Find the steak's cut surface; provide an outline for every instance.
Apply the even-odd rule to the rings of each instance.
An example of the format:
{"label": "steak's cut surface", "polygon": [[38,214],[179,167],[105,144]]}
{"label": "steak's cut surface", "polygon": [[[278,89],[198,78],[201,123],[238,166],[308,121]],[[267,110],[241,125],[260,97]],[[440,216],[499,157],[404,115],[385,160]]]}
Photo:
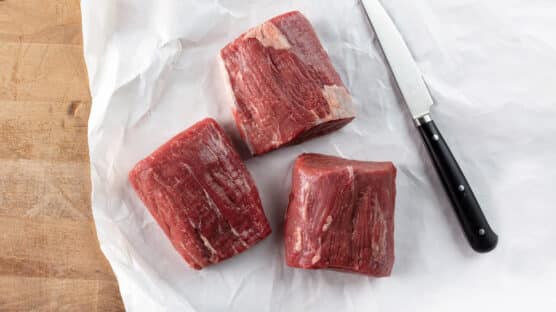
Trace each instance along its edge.
{"label": "steak's cut surface", "polygon": [[395,186],[396,169],[391,162],[369,162],[349,160],[331,156],[315,154],[303,154],[297,158],[293,170],[292,189],[286,214],[285,231],[285,240],[286,262],[290,266],[308,269],[328,268],[356,272],[373,276],[390,276],[394,261],[394,208],[396,191]]}
{"label": "steak's cut surface", "polygon": [[205,119],[177,135],[135,166],[129,174],[129,180],[139,196],[170,240],[175,248],[191,267],[200,269],[210,264],[219,262],[247,249],[270,234],[271,230],[263,210],[257,189],[252,178],[220,126],[213,119]]}
{"label": "steak's cut surface", "polygon": [[248,31],[222,49],[219,56],[219,60],[226,78],[227,88],[231,98],[233,113],[240,135],[254,155],[262,154],[288,144],[295,144],[305,140],[340,128],[351,121],[355,116],[351,97],[333,66],[309,21],[297,10],[276,17]]}

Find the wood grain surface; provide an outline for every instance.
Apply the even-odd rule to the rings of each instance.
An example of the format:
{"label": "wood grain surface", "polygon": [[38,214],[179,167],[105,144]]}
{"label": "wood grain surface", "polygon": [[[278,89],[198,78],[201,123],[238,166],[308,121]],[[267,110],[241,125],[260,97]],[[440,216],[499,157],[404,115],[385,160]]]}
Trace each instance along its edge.
{"label": "wood grain surface", "polygon": [[93,223],[90,202],[90,180],[87,145],[87,120],[91,102],[82,48],[81,19],[79,0],[0,0],[0,311],[121,311],[123,308],[117,284],[110,267],[100,250]]}

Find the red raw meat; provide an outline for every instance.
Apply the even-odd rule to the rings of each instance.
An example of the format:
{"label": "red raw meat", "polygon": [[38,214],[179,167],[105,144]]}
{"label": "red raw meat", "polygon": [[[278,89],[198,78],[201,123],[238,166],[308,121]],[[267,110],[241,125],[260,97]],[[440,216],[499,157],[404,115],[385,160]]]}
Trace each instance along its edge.
{"label": "red raw meat", "polygon": [[394,261],[394,225],[395,185],[396,169],[391,162],[369,162],[349,160],[331,156],[315,154],[303,154],[297,158],[293,170],[293,179],[289,205],[286,215],[285,230],[285,241],[286,261],[289,266],[311,269],[328,268],[356,272],[373,276],[390,276]]}
{"label": "red raw meat", "polygon": [[171,241],[175,248],[191,267],[200,269],[210,264],[216,263],[242,252],[269,235],[271,230],[263,210],[257,189],[251,176],[220,126],[212,119],[205,119],[177,135],[135,166],[129,174],[129,180],[139,196]]}
{"label": "red raw meat", "polygon": [[340,128],[351,121],[355,117],[351,97],[333,66],[309,21],[297,10],[276,17],[248,31],[222,49],[219,57],[226,79],[228,92],[233,99],[232,110],[240,134],[253,155],[262,154],[288,144],[295,144],[315,136],[321,135]]}

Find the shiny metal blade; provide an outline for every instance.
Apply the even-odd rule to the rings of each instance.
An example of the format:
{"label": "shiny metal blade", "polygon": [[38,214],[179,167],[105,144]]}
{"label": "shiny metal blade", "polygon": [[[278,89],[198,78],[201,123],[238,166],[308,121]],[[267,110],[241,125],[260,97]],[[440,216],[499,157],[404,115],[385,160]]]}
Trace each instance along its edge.
{"label": "shiny metal blade", "polygon": [[410,110],[412,116],[416,119],[424,115],[428,114],[433,101],[427,88],[423,80],[422,75],[401,35],[381,4],[378,0],[361,0],[364,9],[370,22],[374,29],[403,97]]}

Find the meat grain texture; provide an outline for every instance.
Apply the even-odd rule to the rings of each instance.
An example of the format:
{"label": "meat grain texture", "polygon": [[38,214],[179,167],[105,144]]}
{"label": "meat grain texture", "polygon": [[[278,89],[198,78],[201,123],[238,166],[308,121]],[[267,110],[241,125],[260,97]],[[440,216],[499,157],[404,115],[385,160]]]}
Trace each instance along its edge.
{"label": "meat grain texture", "polygon": [[309,138],[327,133],[342,127],[351,121],[355,115],[351,97],[326,52],[323,48],[310,22],[297,10],[276,17],[248,31],[222,49],[219,58],[225,78],[235,120],[241,136],[248,146],[252,154],[257,155],[265,153],[285,145],[299,143]]}
{"label": "meat grain texture", "polygon": [[302,154],[294,163],[292,186],[289,205],[286,212],[285,231],[285,240],[286,262],[290,266],[308,269],[328,268],[356,272],[377,277],[390,276],[394,261],[394,210],[396,190],[395,185],[396,169],[391,162],[364,162],[317,154]]}
{"label": "meat grain texture", "polygon": [[173,138],[135,166],[129,174],[129,180],[139,196],[179,253],[192,268],[199,269],[233,256],[252,246],[269,235],[271,230],[263,210],[257,189],[250,174],[220,126],[213,119],[204,119]]}

